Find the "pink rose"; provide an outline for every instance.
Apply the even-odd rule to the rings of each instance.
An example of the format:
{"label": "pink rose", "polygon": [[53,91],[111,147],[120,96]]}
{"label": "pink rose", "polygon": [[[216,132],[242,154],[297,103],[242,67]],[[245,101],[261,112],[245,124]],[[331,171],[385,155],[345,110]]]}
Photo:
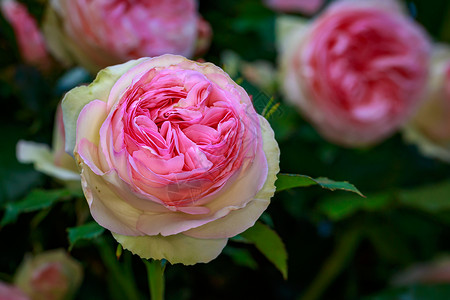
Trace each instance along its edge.
{"label": "pink rose", "polygon": [[50,65],[51,59],[47,51],[44,39],[39,29],[35,19],[30,15],[26,7],[22,4],[14,0],[1,0],[0,5],[1,11],[6,19],[11,25],[14,31],[20,52],[23,59],[28,64],[47,69]]}
{"label": "pink rose", "polygon": [[200,17],[197,22],[197,35],[198,33],[195,52],[194,56],[201,56],[206,53],[210,46],[212,37],[212,29],[210,24],[206,20],[201,17]]}
{"label": "pink rose", "polygon": [[306,118],[310,120],[324,137],[333,142],[346,146],[362,146],[376,143],[392,134],[405,122],[417,106],[425,89],[430,51],[430,44],[425,32],[400,10],[394,1],[353,1],[338,1],[332,5],[321,15],[308,25],[296,26],[291,23],[284,26],[290,30],[284,37],[281,56],[282,82],[286,98],[299,107]]}
{"label": "pink rose", "polygon": [[429,284],[450,283],[450,259],[447,257],[431,262],[416,264],[411,266],[395,275],[392,279],[392,284],[399,286],[403,286],[417,284]]}
{"label": "pink rose", "polygon": [[49,47],[60,60],[68,64],[75,62],[92,71],[96,71],[107,66],[146,56],[155,56],[167,53],[178,54],[189,57],[195,53],[198,31],[199,17],[196,0],[135,1],[131,4],[128,0],[111,1],[107,0],[52,0],[44,22],[44,32],[49,42]]}
{"label": "pink rose", "polygon": [[65,250],[52,250],[37,255],[33,257],[27,256],[19,268],[14,278],[15,284],[29,296],[31,300],[56,300],[71,299],[80,286],[83,272],[81,265],[75,260],[66,254]]}
{"label": "pink rose", "polygon": [[65,152],[65,133],[61,105],[58,105],[55,120],[53,135],[52,148],[47,145],[30,141],[19,140],[16,149],[16,155],[19,162],[24,163],[33,163],[35,168],[35,169],[60,181],[70,188],[80,190],[80,178],[77,166],[74,158]]}
{"label": "pink rose", "polygon": [[324,3],[324,0],[264,0],[265,4],[272,9],[277,11],[284,12],[298,12],[310,15],[315,13],[321,8]]}
{"label": "pink rose", "polygon": [[10,285],[0,281],[0,300],[29,300],[31,299],[27,297],[25,293],[24,293],[18,288],[12,285]]}
{"label": "pink rose", "polygon": [[417,144],[422,152],[426,155],[433,157],[439,158],[450,163],[450,47],[442,45],[436,45],[434,50],[428,87],[424,103],[422,105],[405,127],[404,133],[407,141]]}
{"label": "pink rose", "polygon": [[77,88],[66,94],[63,104],[67,151],[73,151],[81,170],[82,186],[93,217],[101,225],[110,230],[123,247],[144,258],[165,259],[172,263],[192,264],[211,261],[221,252],[228,239],[251,227],[267,207],[275,190],[274,184],[278,170],[279,150],[268,122],[256,113],[248,94],[220,69],[212,64],[194,62],[176,55],[164,55],[159,57],[141,59],[103,69],[90,86]]}

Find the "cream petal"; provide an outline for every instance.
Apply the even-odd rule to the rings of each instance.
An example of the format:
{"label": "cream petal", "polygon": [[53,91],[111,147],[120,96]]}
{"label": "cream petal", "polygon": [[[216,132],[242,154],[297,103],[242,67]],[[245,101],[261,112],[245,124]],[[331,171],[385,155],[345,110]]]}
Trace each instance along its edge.
{"label": "cream petal", "polygon": [[77,120],[76,144],[79,144],[81,139],[86,139],[95,145],[98,145],[100,136],[99,134],[100,128],[106,118],[107,114],[106,107],[106,103],[99,100],[95,100],[90,102],[82,108]]}
{"label": "cream petal", "polygon": [[205,217],[201,215],[188,214],[181,212],[157,213],[146,212],[141,215],[137,224],[138,230],[148,235],[153,236],[157,235],[168,236],[174,235],[203,225],[216,219],[215,215]]}
{"label": "cream petal", "polygon": [[112,232],[114,238],[126,249],[139,256],[146,259],[154,259],[158,260],[165,259],[172,264],[181,263],[185,265],[192,265],[198,263],[207,263],[216,258],[221,252],[227,243],[227,239],[199,239],[190,237],[180,234],[163,237],[164,236],[141,236],[137,237],[120,235]]}
{"label": "cream petal", "polygon": [[77,119],[83,107],[93,100],[100,100],[106,102],[108,98],[111,89],[114,84],[127,70],[140,63],[140,60],[133,60],[126,63],[109,67],[102,70],[98,73],[94,82],[87,86],[81,86],[73,89],[65,95],[62,101],[62,105],[64,124],[66,136],[65,150],[70,154],[72,153],[76,143]]}
{"label": "cream petal", "polygon": [[[48,175],[64,181],[79,181],[80,179],[79,174],[71,170],[56,166],[54,163],[54,155],[50,151],[49,147],[45,144],[40,144],[38,143],[20,140],[17,145],[16,150],[16,155],[19,162],[26,163],[33,163],[36,170]],[[75,160],[74,163],[75,166]]]}
{"label": "cream petal", "polygon": [[308,20],[300,17],[288,15],[282,15],[277,17],[275,23],[277,48],[279,53],[284,53],[294,46],[292,43],[293,42],[292,35],[295,32],[306,30],[306,29],[309,24]]}
{"label": "cream petal", "polygon": [[263,138],[263,147],[269,168],[267,178],[262,188],[248,205],[241,209],[232,211],[224,217],[194,229],[184,232],[185,235],[200,238],[226,238],[234,236],[253,226],[256,221],[270,203],[270,198],[275,194],[275,183],[279,169],[279,159],[280,151],[272,130],[268,122],[261,116],[260,121]]}
{"label": "cream petal", "polygon": [[122,234],[136,236],[144,234],[136,229],[137,221],[142,212],[126,202],[119,196],[114,193],[112,186],[105,181],[102,177],[95,174],[80,158],[80,165],[82,170],[81,174],[83,191],[90,208],[91,214],[97,223],[109,230]]}
{"label": "cream petal", "polygon": [[[49,49],[54,57],[65,66],[71,65],[73,61],[69,49],[71,49],[67,46],[71,43],[66,37],[62,30],[63,27],[57,14],[57,10],[52,9],[51,5],[48,5],[45,12],[44,17],[42,24],[42,30],[45,37],[46,44]],[[56,0],[51,2],[57,2]]]}

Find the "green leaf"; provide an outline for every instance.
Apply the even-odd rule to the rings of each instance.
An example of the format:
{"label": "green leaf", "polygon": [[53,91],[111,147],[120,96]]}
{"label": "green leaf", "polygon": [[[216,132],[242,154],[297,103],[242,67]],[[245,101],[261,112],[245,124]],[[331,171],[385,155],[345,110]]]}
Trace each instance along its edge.
{"label": "green leaf", "polygon": [[370,195],[366,198],[362,198],[355,195],[342,195],[324,198],[318,205],[318,210],[332,220],[337,221],[343,219],[352,215],[358,211],[369,211],[369,212],[382,210],[383,209],[392,202],[392,198],[387,194],[380,194]]}
{"label": "green leaf", "polygon": [[417,188],[406,190],[400,191],[398,195],[398,199],[401,204],[406,206],[410,206],[419,209],[424,210],[428,212],[433,213],[446,210],[450,210],[450,181],[445,181],[436,184],[428,185]]}
{"label": "green leaf", "polygon": [[353,185],[345,181],[341,182],[331,180],[327,178],[321,177],[315,179],[305,175],[295,174],[278,174],[277,176],[278,178],[276,182],[277,192],[293,188],[300,187],[306,187],[314,185],[318,185],[326,189],[333,190],[342,190],[346,191],[353,192],[363,197],[365,196]]}
{"label": "green leaf", "polygon": [[373,223],[372,226],[367,226],[364,231],[365,235],[374,247],[376,251],[383,259],[383,261],[387,261],[396,264],[407,264],[414,260],[414,253],[417,253],[417,249],[409,246],[410,244],[406,237],[396,228],[395,223],[389,222],[389,220],[381,219],[379,222]]}
{"label": "green leaf", "polygon": [[71,193],[68,189],[48,190],[37,189],[30,192],[23,200],[16,202],[9,203],[5,205],[5,212],[3,217],[0,223],[0,226],[4,226],[8,224],[12,223],[16,221],[18,216],[22,213],[30,212],[40,210],[51,207],[55,202],[66,200],[70,198]]}
{"label": "green leaf", "polygon": [[450,299],[450,284],[440,284],[438,285],[415,285],[406,287],[389,289],[380,293],[379,294],[364,298],[366,300],[420,300],[426,299],[441,300],[446,300]]}
{"label": "green leaf", "polygon": [[223,251],[224,254],[229,255],[235,264],[241,266],[247,267],[251,269],[256,270],[258,266],[256,261],[253,258],[248,250],[243,248],[238,248],[227,246]]}
{"label": "green leaf", "polygon": [[380,193],[366,196],[368,198],[362,198],[352,195],[343,195],[328,197],[322,200],[318,206],[319,211],[325,214],[331,219],[336,221],[343,219],[352,215],[358,211],[366,211],[370,212],[383,210],[390,205],[398,205],[410,207],[432,213],[437,213],[450,210],[450,181],[445,181],[435,184],[423,186],[416,188],[393,191],[386,193]]}
{"label": "green leaf", "polygon": [[258,221],[255,225],[239,235],[255,244],[256,247],[261,253],[265,255],[267,259],[275,265],[282,274],[285,280],[287,277],[287,253],[284,244],[281,239],[275,231],[271,229],[266,225]]}
{"label": "green leaf", "polygon": [[87,240],[95,238],[101,235],[106,230],[95,222],[93,221],[83,225],[75,227],[69,228],[67,229],[68,233],[69,243],[70,243],[69,250],[71,250],[75,244],[81,240]]}

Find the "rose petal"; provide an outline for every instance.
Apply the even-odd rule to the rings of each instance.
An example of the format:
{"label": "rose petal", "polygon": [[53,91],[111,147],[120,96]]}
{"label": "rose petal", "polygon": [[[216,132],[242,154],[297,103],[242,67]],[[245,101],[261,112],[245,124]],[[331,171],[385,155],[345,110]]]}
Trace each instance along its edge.
{"label": "rose petal", "polygon": [[[259,117],[261,126],[264,135],[263,149],[257,152],[257,156],[249,169],[245,171],[244,175],[234,180],[224,186],[220,192],[200,200],[202,202],[209,202],[204,206],[210,210],[210,215],[193,215],[173,212],[160,214],[155,214],[150,212],[146,212],[141,215],[137,224],[139,230],[149,235],[155,235],[160,234],[164,236],[168,236],[189,230],[193,228],[203,227],[207,224],[222,218],[236,211],[247,210],[246,206],[249,202],[256,201],[251,206],[247,214],[248,219],[240,222],[231,222],[220,231],[227,236],[225,237],[233,236],[252,226],[261,213],[267,208],[270,198],[273,194],[266,199],[254,199],[256,192],[264,186],[268,189],[270,188],[269,178],[267,175],[268,169],[267,165],[269,160],[263,150],[265,147],[275,152],[270,155],[278,156],[277,144],[273,136],[273,132],[267,122],[263,117]],[[278,163],[271,160],[277,166],[271,166],[275,175],[278,171]],[[213,225],[211,232],[216,230]],[[237,217],[235,221],[239,221]],[[275,181],[276,177],[272,179]]]}
{"label": "rose petal", "polygon": [[94,82],[87,86],[78,87],[66,93],[62,101],[62,106],[65,130],[66,132],[66,139],[65,148],[67,153],[72,154],[76,144],[76,128],[78,116],[85,105],[94,100],[100,100],[106,102],[111,88],[117,80],[126,70],[135,65],[139,64],[141,60],[133,60],[126,63],[106,68],[99,72]]}
{"label": "rose petal", "polygon": [[[36,170],[37,170],[49,176],[65,181],[80,181],[80,176],[78,173],[66,168],[59,167],[54,164],[54,157],[49,148],[46,144],[41,144],[33,142],[24,141],[20,140],[17,145],[16,153],[18,161],[24,163],[33,163]],[[74,166],[76,161],[73,161]]]}
{"label": "rose petal", "polygon": [[92,217],[102,226],[112,231],[120,234],[136,236],[144,234],[135,228],[137,228],[136,223],[143,211],[137,209],[125,202],[117,195],[113,191],[110,185],[97,175],[80,159],[80,165],[82,169],[81,177],[83,190],[87,201],[89,205]]}
{"label": "rose petal", "polygon": [[276,142],[273,131],[265,118],[260,117],[260,121],[263,138],[263,147],[268,166],[268,175],[263,187],[258,192],[252,201],[248,205],[241,209],[232,211],[224,217],[197,228],[184,232],[188,236],[200,238],[223,238],[232,237],[240,233],[253,226],[256,221],[265,210],[270,203],[270,199],[273,195],[275,191],[275,186],[276,176],[279,171],[279,161],[280,151]]}
{"label": "rose petal", "polygon": [[192,265],[200,262],[207,263],[218,256],[227,243],[227,239],[198,239],[179,234],[165,237],[159,236],[141,236],[137,237],[120,235],[113,232],[113,237],[126,249],[137,255],[145,259],[154,259],[159,260],[164,259],[168,260],[171,264],[181,263],[185,265]]}

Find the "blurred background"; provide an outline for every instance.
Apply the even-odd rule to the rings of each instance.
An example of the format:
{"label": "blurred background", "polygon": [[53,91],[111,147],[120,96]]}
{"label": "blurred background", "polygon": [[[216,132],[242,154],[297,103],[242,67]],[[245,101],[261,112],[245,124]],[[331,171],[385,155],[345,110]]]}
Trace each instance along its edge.
{"label": "blurred background", "polygon": [[[367,198],[341,191],[331,191],[315,187],[290,189],[276,193],[262,220],[275,229],[284,242],[288,256],[288,279],[284,279],[282,274],[253,246],[232,239],[221,255],[211,263],[192,266],[173,265],[166,268],[166,299],[399,299],[450,299],[450,165],[438,158],[424,156],[416,144],[406,143],[401,131],[374,145],[360,148],[342,147],[328,141],[286,101],[276,72],[279,60],[276,31],[276,20],[282,13],[257,0],[198,1],[199,14],[211,25],[210,47],[193,56],[222,67],[253,96],[255,107],[260,113],[265,109],[276,106],[268,116],[281,150],[280,172],[328,178],[353,183]],[[72,189],[62,182],[40,172],[30,163],[20,163],[16,156],[16,145],[20,139],[51,145],[57,105],[66,91],[77,85],[92,81],[95,73],[74,63],[67,65],[52,57],[51,68],[26,61],[11,22],[3,14],[0,22],[0,181],[0,281],[12,283],[26,254],[37,254],[54,249],[70,249],[67,228],[72,228],[91,220],[81,191]],[[83,278],[75,286],[74,299],[144,299],[147,295],[147,282],[145,268],[139,258],[124,250],[119,260],[115,259],[117,244],[107,232],[101,232],[74,244],[69,253],[82,267]],[[443,0],[401,1],[409,18],[423,26],[433,42],[450,43],[450,2]],[[43,0],[21,1],[41,28],[48,2]],[[324,1],[315,12],[294,11],[286,14],[310,20],[319,17],[332,1]],[[14,204],[24,200],[35,201],[24,208]]]}

